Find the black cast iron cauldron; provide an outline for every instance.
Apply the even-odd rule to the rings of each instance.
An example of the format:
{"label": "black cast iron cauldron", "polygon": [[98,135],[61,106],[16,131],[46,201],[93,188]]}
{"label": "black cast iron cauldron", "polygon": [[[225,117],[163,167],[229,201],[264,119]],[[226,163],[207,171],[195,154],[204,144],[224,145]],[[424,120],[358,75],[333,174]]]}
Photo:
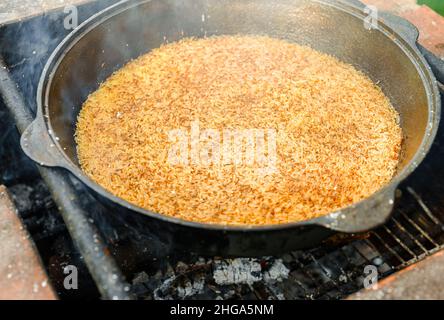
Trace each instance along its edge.
{"label": "black cast iron cauldron", "polygon": [[[418,49],[416,42],[418,35],[417,29],[403,19],[381,13],[377,17],[359,2],[332,0],[152,0],[146,1],[123,1],[93,16],[70,34],[53,53],[42,74],[37,95],[38,109],[36,118],[22,136],[21,145],[26,154],[40,165],[65,168],[90,189],[93,195],[108,206],[110,215],[143,232],[155,234],[172,248],[183,249],[202,254],[226,256],[246,256],[267,255],[314,246],[334,232],[352,233],[365,231],[384,223],[391,214],[396,186],[413,171],[426,155],[436,134],[440,115],[440,98],[437,83],[429,66]],[[256,227],[240,227],[202,224],[169,217],[137,207],[111,194],[87,177],[79,168],[74,137],[77,116],[84,101],[104,80],[130,60],[166,42],[190,36],[199,37],[222,34],[258,34],[271,36],[310,46],[319,51],[331,54],[361,70],[380,86],[400,114],[403,131],[406,138],[403,144],[404,155],[397,174],[389,184],[365,200],[323,217],[296,223]]]}

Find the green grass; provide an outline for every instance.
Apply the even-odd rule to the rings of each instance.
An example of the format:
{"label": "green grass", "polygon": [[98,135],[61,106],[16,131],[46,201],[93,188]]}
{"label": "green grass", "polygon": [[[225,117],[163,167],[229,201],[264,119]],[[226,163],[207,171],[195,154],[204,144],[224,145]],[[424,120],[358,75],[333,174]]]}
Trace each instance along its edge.
{"label": "green grass", "polygon": [[444,16],[444,0],[417,0],[418,4],[425,4],[440,14]]}

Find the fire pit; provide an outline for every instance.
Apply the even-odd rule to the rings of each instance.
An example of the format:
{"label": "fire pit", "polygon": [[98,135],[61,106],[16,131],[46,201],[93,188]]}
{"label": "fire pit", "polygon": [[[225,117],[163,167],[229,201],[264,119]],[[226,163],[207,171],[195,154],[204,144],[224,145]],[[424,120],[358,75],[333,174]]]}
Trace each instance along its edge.
{"label": "fire pit", "polygon": [[[444,160],[444,133],[440,130],[430,153],[418,169],[397,190],[393,217],[381,227],[363,234],[348,235],[336,234],[314,249],[296,251],[272,257],[226,259],[222,257],[202,257],[177,251],[150,234],[140,234],[127,225],[117,226],[107,219],[106,209],[94,199],[82,185],[62,170],[37,167],[22,153],[19,144],[19,134],[15,127],[22,131],[30,122],[36,109],[35,99],[38,79],[50,53],[71,30],[59,27],[67,16],[62,9],[31,18],[8,23],[0,28],[1,65],[0,70],[0,92],[3,99],[0,110],[2,128],[6,128],[0,138],[0,182],[6,186],[39,254],[51,285],[60,298],[158,299],[342,299],[374,283],[373,274],[382,279],[439,251],[444,246],[444,229],[443,190],[444,169],[441,164]],[[77,7],[80,22],[114,1],[102,1]],[[69,265],[78,269],[78,288],[67,289],[65,281]]]}

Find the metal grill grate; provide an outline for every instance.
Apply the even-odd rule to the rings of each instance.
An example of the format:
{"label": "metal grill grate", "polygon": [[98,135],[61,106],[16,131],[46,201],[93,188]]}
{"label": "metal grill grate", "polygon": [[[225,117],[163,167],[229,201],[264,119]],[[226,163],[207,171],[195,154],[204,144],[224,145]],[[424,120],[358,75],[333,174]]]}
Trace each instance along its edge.
{"label": "metal grill grate", "polygon": [[170,282],[168,286],[163,285],[161,298],[199,298],[199,292],[188,296],[180,292],[182,288],[191,287],[202,278],[206,279],[205,285],[209,287],[214,286],[219,289],[211,294],[207,292],[204,297],[215,298],[241,298],[276,299],[284,298],[291,299],[337,299],[342,298],[363,288],[364,268],[368,265],[373,265],[377,267],[379,278],[383,278],[432,254],[442,248],[444,244],[443,240],[444,230],[440,218],[434,215],[412,188],[408,187],[397,202],[408,203],[413,211],[406,213],[405,209],[398,208],[393,218],[380,228],[355,238],[335,239],[330,243],[308,251],[298,251],[274,258],[253,259],[249,262],[262,264],[265,259],[267,264],[272,264],[281,259],[289,271],[288,277],[282,281],[260,281],[252,285],[240,284],[231,284],[229,288],[217,286],[214,282],[214,273],[217,260],[210,259],[205,261],[206,268],[200,269],[195,269],[196,263],[200,260],[184,260],[173,267],[169,267],[171,273],[161,273],[152,274],[142,283],[135,282],[140,297],[147,298],[153,298],[150,290],[156,287],[156,283],[164,283],[173,278],[183,280]]}

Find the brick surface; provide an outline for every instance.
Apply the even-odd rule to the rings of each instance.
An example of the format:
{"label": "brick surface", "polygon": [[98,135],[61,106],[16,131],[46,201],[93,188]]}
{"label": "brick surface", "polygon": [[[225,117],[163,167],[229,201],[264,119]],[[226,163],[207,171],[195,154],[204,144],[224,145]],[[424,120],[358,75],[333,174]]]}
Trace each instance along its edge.
{"label": "brick surface", "polygon": [[373,5],[375,6],[380,10],[389,11],[396,14],[399,14],[408,10],[413,10],[417,8],[416,0],[362,0],[360,1],[369,5]]}
{"label": "brick surface", "polygon": [[444,276],[444,252],[442,251],[420,262],[394,274],[378,283],[378,288],[363,290],[349,297],[350,300],[418,300],[416,299],[433,300],[435,299],[444,300]]}
{"label": "brick surface", "polygon": [[16,212],[16,209],[5,187],[0,185],[0,300],[12,299],[35,300],[42,300],[57,299],[53,291],[34,245]]}
{"label": "brick surface", "polygon": [[425,5],[412,10],[408,10],[400,15],[404,17],[418,27],[420,31],[420,37],[419,42],[424,46],[437,55],[442,58],[444,58],[444,18]]}

